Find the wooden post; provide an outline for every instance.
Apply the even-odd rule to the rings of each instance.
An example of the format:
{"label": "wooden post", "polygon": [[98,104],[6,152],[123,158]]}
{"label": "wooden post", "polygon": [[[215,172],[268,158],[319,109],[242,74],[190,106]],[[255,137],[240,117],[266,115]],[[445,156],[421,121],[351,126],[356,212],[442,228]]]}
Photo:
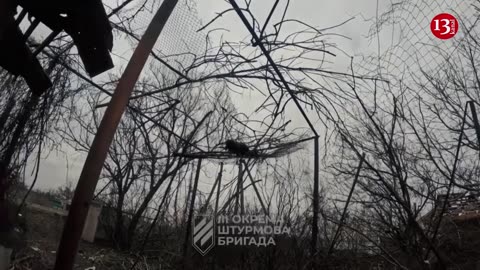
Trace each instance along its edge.
{"label": "wooden post", "polygon": [[79,179],[77,185],[67,220],[63,232],[57,253],[55,266],[54,270],[72,270],[78,248],[79,241],[91,201],[112,140],[137,80],[163,28],[176,5],[178,0],[164,0],[162,4],[150,23],[145,33],[134,52],[119,82],[111,100],[105,112],[87,157]]}

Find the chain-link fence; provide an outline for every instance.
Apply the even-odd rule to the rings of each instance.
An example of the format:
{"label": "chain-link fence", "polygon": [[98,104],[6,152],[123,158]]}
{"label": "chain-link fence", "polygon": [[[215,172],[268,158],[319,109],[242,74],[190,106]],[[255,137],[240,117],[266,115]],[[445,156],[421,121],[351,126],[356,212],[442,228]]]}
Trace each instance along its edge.
{"label": "chain-link fence", "polygon": [[[411,75],[418,73],[420,69],[425,71],[434,72],[443,64],[444,59],[438,57],[440,53],[447,55],[454,55],[455,50],[459,47],[466,36],[478,30],[473,26],[477,19],[478,11],[474,6],[477,1],[462,1],[458,0],[446,1],[404,0],[392,4],[384,11],[380,12],[369,32],[369,37],[373,43],[380,47],[377,54],[363,59],[360,68],[361,72],[373,75],[381,75],[384,79],[393,80],[400,78],[407,81]],[[431,32],[430,23],[434,16],[441,13],[449,13],[455,16],[460,24],[458,32],[454,38],[446,40],[437,39]]]}
{"label": "chain-link fence", "polygon": [[[189,66],[194,59],[195,55],[200,55],[206,50],[206,43],[205,34],[196,30],[201,29],[201,22],[198,16],[195,2],[188,0],[180,0],[166,24],[154,48],[153,52],[158,63],[159,58],[167,63],[171,67],[162,66],[162,76],[175,80],[177,76],[171,68],[182,72],[182,69]],[[139,39],[143,34],[153,17],[157,9],[159,8],[163,1],[137,1],[127,6],[123,12],[119,17],[113,19],[114,22],[123,22],[116,24],[116,30],[120,32],[130,40],[130,46],[126,51],[133,52]],[[115,45],[122,49],[125,45],[125,40],[119,39]],[[120,61],[119,65],[125,64],[130,57],[122,57]],[[151,64],[154,58],[150,57],[149,62]]]}

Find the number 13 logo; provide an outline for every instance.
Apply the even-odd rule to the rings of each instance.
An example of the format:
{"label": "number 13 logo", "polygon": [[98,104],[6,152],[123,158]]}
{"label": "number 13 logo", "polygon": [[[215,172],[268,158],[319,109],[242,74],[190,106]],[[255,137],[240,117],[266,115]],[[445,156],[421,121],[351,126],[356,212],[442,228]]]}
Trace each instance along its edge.
{"label": "number 13 logo", "polygon": [[449,39],[456,35],[458,31],[458,22],[456,18],[452,15],[447,13],[441,13],[443,14],[439,14],[432,19],[430,26],[432,32],[437,38],[442,39]]}

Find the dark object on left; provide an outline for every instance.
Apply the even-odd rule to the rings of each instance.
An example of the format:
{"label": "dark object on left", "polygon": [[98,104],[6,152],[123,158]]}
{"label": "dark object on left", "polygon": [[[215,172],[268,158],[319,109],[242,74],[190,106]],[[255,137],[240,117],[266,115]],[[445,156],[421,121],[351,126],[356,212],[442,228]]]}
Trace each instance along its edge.
{"label": "dark object on left", "polygon": [[109,53],[113,46],[113,40],[112,29],[101,0],[47,0],[43,1],[33,0],[0,0],[0,65],[12,74],[23,76],[33,93],[40,95],[51,86],[51,82],[43,70],[39,62],[25,43],[26,39],[23,35],[14,19],[17,5],[21,6],[30,15],[41,21],[55,32],[66,31],[72,38],[77,48],[86,70],[91,77],[95,76],[113,67],[113,63]]}
{"label": "dark object on left", "polygon": [[40,95],[53,85],[45,73],[41,65],[29,49],[24,41],[23,36],[19,28],[15,25],[12,27],[8,27],[4,32],[4,38],[0,40],[0,66],[1,66],[14,75],[18,76],[22,76],[33,93],[37,95]]}
{"label": "dark object on left", "polygon": [[38,60],[33,56],[26,44],[22,33],[15,22],[14,17],[16,10],[16,2],[13,0],[0,0],[0,65],[5,69],[14,75],[18,76],[22,76],[33,93],[40,95],[52,85],[50,80],[44,71]]}
{"label": "dark object on left", "polygon": [[59,31],[63,30],[71,36],[77,48],[86,70],[92,77],[97,75],[113,67],[113,63],[109,51],[111,51],[113,46],[113,40],[112,29],[103,5],[101,0],[45,0],[41,1],[37,0],[17,0],[19,5],[25,9],[30,15],[38,19],[54,31]]}

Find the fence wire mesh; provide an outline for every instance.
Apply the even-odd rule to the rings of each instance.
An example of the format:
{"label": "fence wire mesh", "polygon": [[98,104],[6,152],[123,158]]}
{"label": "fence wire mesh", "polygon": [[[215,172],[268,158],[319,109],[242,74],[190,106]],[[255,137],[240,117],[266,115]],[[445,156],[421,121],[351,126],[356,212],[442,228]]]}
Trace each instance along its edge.
{"label": "fence wire mesh", "polygon": [[[180,71],[194,60],[194,56],[203,53],[206,47],[205,36],[203,32],[196,31],[202,27],[201,21],[198,16],[196,3],[190,0],[180,0],[166,24],[153,50],[155,54],[174,68]],[[153,17],[155,13],[164,1],[134,1],[119,19],[128,22],[129,30],[138,38],[142,36]],[[175,74],[165,68],[162,75],[168,77],[170,74],[174,80],[176,78]],[[132,51],[138,42],[135,39],[130,50]]]}
{"label": "fence wire mesh", "polygon": [[[364,56],[362,63],[356,66],[361,73],[380,76],[385,79],[394,82],[399,78],[406,81],[421,70],[434,74],[442,66],[445,59],[438,57],[439,53],[452,56],[468,34],[479,31],[474,26],[478,18],[478,10],[476,6],[479,2],[475,0],[465,1],[454,0],[442,1],[408,0],[392,3],[384,12],[380,11],[369,32],[370,41],[379,46],[377,54]],[[460,25],[457,35],[449,40],[439,40],[430,31],[430,23],[434,16],[445,12],[454,15],[458,20]]]}

